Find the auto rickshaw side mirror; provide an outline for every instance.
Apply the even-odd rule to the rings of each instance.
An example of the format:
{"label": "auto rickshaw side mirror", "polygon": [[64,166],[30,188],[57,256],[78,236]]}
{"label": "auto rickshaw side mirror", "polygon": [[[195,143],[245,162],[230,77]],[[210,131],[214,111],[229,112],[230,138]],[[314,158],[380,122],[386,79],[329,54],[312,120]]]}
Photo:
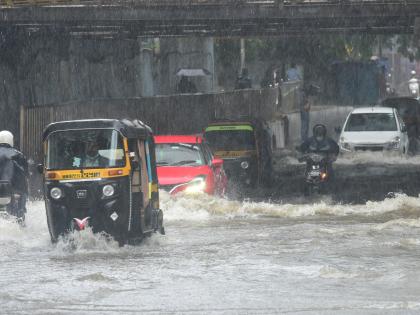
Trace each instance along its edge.
{"label": "auto rickshaw side mirror", "polygon": [[130,152],[129,155],[131,168],[134,170],[137,170],[139,168],[140,164],[139,160],[138,162],[136,158],[136,153],[134,152]]}
{"label": "auto rickshaw side mirror", "polygon": [[43,174],[44,170],[44,165],[42,164],[38,164],[36,167],[37,171],[41,174]]}
{"label": "auto rickshaw side mirror", "polygon": [[137,170],[139,167],[139,162],[135,160],[131,160],[131,166],[133,170]]}
{"label": "auto rickshaw side mirror", "polygon": [[212,160],[212,164],[210,164],[214,167],[219,167],[223,166],[223,162],[224,163],[222,159],[218,159],[216,158]]}

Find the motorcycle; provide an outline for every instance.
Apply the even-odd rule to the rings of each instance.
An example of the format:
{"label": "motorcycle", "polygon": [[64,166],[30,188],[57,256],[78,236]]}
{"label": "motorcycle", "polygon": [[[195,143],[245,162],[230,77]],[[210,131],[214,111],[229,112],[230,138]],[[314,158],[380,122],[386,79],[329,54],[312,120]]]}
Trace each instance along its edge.
{"label": "motorcycle", "polygon": [[15,216],[20,224],[24,223],[25,218],[24,214],[20,213],[19,208],[19,204],[21,195],[13,191],[10,181],[4,180],[0,180],[0,215],[3,217]]}
{"label": "motorcycle", "polygon": [[328,155],[324,153],[309,153],[302,156],[298,161],[306,161],[305,178],[305,183],[304,192],[306,196],[316,193],[320,194],[325,192],[328,182],[330,178],[329,162]]}

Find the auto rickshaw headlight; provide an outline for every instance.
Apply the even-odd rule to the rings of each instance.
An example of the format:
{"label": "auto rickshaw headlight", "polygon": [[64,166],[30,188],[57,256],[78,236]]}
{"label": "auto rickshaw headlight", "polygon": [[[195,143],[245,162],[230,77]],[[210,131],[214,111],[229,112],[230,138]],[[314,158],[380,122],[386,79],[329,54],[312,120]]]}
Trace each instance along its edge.
{"label": "auto rickshaw headlight", "polygon": [[249,167],[249,163],[246,161],[242,161],[240,165],[241,165],[241,168],[246,169]]}
{"label": "auto rickshaw headlight", "polygon": [[114,187],[111,185],[105,185],[102,190],[104,196],[109,197],[114,195],[115,191]]}
{"label": "auto rickshaw headlight", "polygon": [[50,196],[55,200],[57,200],[61,198],[63,194],[61,189],[57,187],[55,187],[50,190]]}

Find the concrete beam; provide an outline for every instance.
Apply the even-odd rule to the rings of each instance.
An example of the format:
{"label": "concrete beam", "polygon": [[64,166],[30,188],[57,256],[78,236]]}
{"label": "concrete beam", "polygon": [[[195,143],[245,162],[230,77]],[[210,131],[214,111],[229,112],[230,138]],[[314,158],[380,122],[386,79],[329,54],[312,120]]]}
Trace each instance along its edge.
{"label": "concrete beam", "polygon": [[67,6],[3,8],[0,12],[0,27],[17,27],[35,30],[42,28],[62,27],[75,34],[96,35],[115,32],[124,33],[129,33],[134,36],[210,36],[219,35],[240,36],[292,34],[300,34],[308,32],[320,32],[352,31],[384,33],[394,32],[399,33],[412,33],[416,17],[420,16],[420,2],[393,1],[379,4],[375,2],[340,4],[322,3],[295,5],[281,5],[277,2],[266,4],[250,4],[237,6],[229,5],[156,6],[150,7],[142,7],[117,5],[83,6]]}

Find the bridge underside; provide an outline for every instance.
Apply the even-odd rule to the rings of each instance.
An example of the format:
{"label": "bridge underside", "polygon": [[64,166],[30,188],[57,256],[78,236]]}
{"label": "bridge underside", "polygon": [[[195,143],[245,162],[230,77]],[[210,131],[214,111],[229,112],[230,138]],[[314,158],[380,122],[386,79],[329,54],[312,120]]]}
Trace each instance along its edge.
{"label": "bridge underside", "polygon": [[416,17],[420,17],[420,1],[373,1],[325,1],[288,5],[278,4],[282,1],[257,1],[253,3],[238,1],[238,5],[227,4],[211,5],[205,3],[198,5],[137,5],[121,2],[117,5],[95,5],[91,2],[87,5],[70,5],[3,7],[0,13],[0,28],[5,29],[9,28],[26,30],[30,32],[47,31],[67,32],[73,36],[118,37],[207,36],[259,36],[304,35],[315,33],[341,32],[386,33],[414,33]]}

